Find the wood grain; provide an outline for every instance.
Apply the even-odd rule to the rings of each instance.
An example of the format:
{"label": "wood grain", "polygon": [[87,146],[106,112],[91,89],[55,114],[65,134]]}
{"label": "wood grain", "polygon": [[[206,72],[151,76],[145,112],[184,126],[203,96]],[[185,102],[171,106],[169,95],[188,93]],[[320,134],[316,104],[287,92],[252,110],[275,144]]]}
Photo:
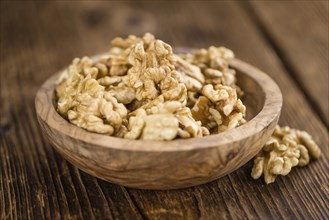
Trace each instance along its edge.
{"label": "wood grain", "polygon": [[[184,188],[202,184],[215,180],[234,171],[252,159],[259,151],[273,132],[279,118],[282,106],[282,95],[277,85],[267,75],[256,68],[237,59],[231,61],[230,66],[237,71],[237,77],[240,87],[245,93],[245,103],[249,113],[248,122],[237,128],[218,134],[200,138],[180,139],[169,141],[154,141],[130,140],[92,133],[73,125],[63,118],[56,112],[55,97],[55,86],[62,71],[49,78],[41,87],[36,95],[35,102],[37,117],[44,134],[63,157],[82,170],[92,175],[110,182],[134,188],[149,189],[173,189]],[[94,61],[98,61],[103,55],[94,57]]]}
{"label": "wood grain", "polygon": [[329,56],[328,55],[329,48],[328,23],[329,5],[328,1],[290,1],[283,4],[279,1],[263,2],[250,1],[253,9],[254,9],[255,17],[259,21],[259,25],[270,39],[269,40],[276,48],[276,50],[284,60],[284,64],[300,86],[305,89],[305,94],[314,104],[315,109],[318,110],[319,115],[326,123],[329,127],[329,89],[328,84],[329,80],[328,65]]}
{"label": "wood grain", "polygon": [[[284,67],[281,59],[250,16],[248,11],[237,2],[181,2],[173,3],[131,2],[79,2],[17,2],[1,1],[0,28],[1,119],[0,142],[0,219],[10,218],[39,219],[50,218],[123,219],[139,218],[154,219],[288,219],[327,219],[329,215],[328,132],[309,102],[304,98],[304,93]],[[288,176],[278,178],[276,182],[270,185],[265,185],[262,180],[255,181],[250,178],[251,162],[222,179],[207,184],[182,190],[160,191],[129,189],[105,182],[78,170],[69,164],[53,150],[43,136],[37,123],[34,107],[34,97],[40,85],[56,71],[69,63],[73,57],[101,53],[108,47],[110,39],[117,36],[125,36],[132,33],[140,35],[146,31],[153,32],[159,38],[175,46],[197,47],[206,47],[210,45],[224,45],[234,50],[238,58],[253,64],[268,73],[278,84],[284,96],[284,100],[280,123],[305,130],[312,134],[323,151],[322,157],[304,168],[296,168]]]}

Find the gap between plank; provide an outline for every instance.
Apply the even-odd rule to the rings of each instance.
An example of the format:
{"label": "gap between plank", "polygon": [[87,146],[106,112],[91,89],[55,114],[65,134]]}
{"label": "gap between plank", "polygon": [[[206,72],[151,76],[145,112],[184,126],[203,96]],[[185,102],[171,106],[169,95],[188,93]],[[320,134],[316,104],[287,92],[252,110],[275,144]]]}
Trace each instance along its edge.
{"label": "gap between plank", "polygon": [[138,205],[138,204],[135,199],[131,194],[129,190],[130,189],[124,186],[122,186],[123,192],[124,190],[127,194],[127,195],[131,201],[132,203],[136,208],[136,209],[139,213],[142,218],[143,219],[147,219],[147,218],[144,214],[141,209]]}
{"label": "gap between plank", "polygon": [[251,1],[245,1],[240,4],[242,7],[247,13],[252,21],[264,37],[265,41],[271,46],[274,52],[278,57],[282,64],[284,69],[286,70],[289,76],[293,78],[292,82],[293,81],[297,88],[303,95],[308,103],[309,103],[312,110],[316,113],[322,124],[326,127],[327,131],[329,130],[329,125],[326,121],[324,116],[320,108],[320,107],[307,91],[307,90],[299,78],[297,71],[289,62],[286,55],[283,52],[278,45],[275,40],[271,35],[268,30],[262,22],[260,17],[257,14],[250,2]]}

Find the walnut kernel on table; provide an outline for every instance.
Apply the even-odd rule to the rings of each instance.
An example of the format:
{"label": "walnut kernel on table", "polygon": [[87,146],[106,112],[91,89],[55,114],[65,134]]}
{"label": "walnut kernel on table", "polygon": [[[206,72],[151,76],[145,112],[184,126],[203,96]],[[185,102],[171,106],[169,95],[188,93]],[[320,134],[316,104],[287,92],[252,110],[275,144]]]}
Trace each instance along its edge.
{"label": "walnut kernel on table", "polygon": [[235,56],[232,51],[223,47],[211,47],[186,54],[175,54],[169,44],[157,39],[151,33],[147,33],[142,37],[137,37],[132,35],[125,39],[116,37],[112,42],[112,46],[106,56],[95,62],[88,57],[76,58],[60,78],[56,87],[57,101],[57,111],[72,123],[88,131],[130,139],[157,140],[172,140],[176,138],[186,138],[199,137],[228,130],[245,123],[245,107],[239,98],[244,94],[236,84],[237,82],[234,69],[229,68],[228,62]]}
{"label": "walnut kernel on table", "polygon": [[251,176],[255,179],[257,179],[264,175],[264,179],[267,184],[273,183],[278,175],[286,176],[290,172],[293,167],[298,166],[306,166],[310,162],[310,158],[318,159],[321,153],[320,149],[309,134],[304,131],[299,130],[286,127],[282,127],[276,126],[275,130],[271,137],[266,143],[263,148],[254,159],[254,164],[252,170]]}

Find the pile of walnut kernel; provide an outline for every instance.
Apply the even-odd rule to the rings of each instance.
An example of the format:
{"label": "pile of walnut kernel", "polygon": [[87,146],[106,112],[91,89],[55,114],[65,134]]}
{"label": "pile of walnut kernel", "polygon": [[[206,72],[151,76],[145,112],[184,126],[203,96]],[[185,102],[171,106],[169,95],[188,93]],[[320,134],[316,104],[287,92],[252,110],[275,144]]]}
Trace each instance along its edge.
{"label": "pile of walnut kernel", "polygon": [[292,167],[299,166],[304,167],[310,162],[310,158],[318,159],[320,157],[321,153],[320,149],[309,134],[304,131],[293,129],[287,126],[283,127],[276,126],[276,127],[272,135],[269,139],[265,144],[262,150],[256,156],[254,160],[254,165],[252,169],[251,176],[255,179],[257,179],[264,175],[264,181],[268,184],[273,183],[278,175],[285,176],[291,171]]}
{"label": "pile of walnut kernel", "polygon": [[173,53],[171,46],[156,38],[147,32],[142,38],[131,36],[125,39],[115,38],[112,42],[112,46],[107,57],[94,63],[89,57],[76,58],[60,78],[56,88],[58,100],[57,107],[58,112],[72,123],[89,131],[129,139],[156,140],[172,140],[176,138],[184,138],[199,137],[220,132],[237,127],[245,122],[245,116],[246,108],[240,99],[242,92],[236,84],[235,70],[229,68],[228,62],[235,57],[232,51],[223,47],[198,50],[191,54],[178,55]]}
{"label": "pile of walnut kernel", "polygon": [[[233,52],[227,48],[211,46],[207,49],[201,49],[188,54],[174,54],[170,45],[156,38],[149,32],[140,38],[132,35],[125,39],[115,38],[112,42],[112,46],[106,57],[96,62],[92,61],[89,57],[75,58],[72,63],[62,74],[56,87],[57,103],[57,111],[65,118],[75,125],[92,132],[128,139],[155,140],[172,140],[176,138],[185,138],[200,137],[225,131],[245,123],[246,108],[240,99],[244,94],[236,83],[235,71],[228,66],[229,61],[234,58]],[[263,175],[266,183],[274,182],[278,175],[287,175],[294,166],[304,166],[309,163],[310,156],[317,159],[320,155],[320,149],[306,132],[299,131],[288,127],[283,128],[277,127],[272,136],[255,158],[252,173],[252,178],[257,179]]]}

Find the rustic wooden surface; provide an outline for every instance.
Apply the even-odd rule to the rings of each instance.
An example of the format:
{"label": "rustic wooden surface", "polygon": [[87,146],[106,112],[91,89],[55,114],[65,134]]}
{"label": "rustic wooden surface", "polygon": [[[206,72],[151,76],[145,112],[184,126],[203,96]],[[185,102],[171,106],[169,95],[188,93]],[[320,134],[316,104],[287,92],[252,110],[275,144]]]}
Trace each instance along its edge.
{"label": "rustic wooden surface", "polygon": [[[292,75],[303,91],[306,98],[313,106],[315,111],[322,117],[327,125],[329,125],[329,109],[328,100],[324,102],[324,94],[329,95],[328,84],[328,58],[328,1],[319,1],[309,2],[305,1],[298,3],[291,1],[284,3],[277,1],[270,2],[259,2],[251,4],[254,6],[251,10],[260,17],[258,25],[273,45],[274,49],[282,59],[282,62]],[[311,6],[312,10],[308,10]],[[289,17],[289,22],[286,21]]]}
{"label": "rustic wooden surface", "polygon": [[[328,1],[291,2],[281,1],[277,4],[264,2],[236,2],[211,1],[206,3],[197,1],[172,3],[132,2],[45,2],[1,1],[0,28],[1,83],[0,166],[0,219],[82,218],[91,219],[109,218],[116,219],[246,219],[278,219],[282,218],[297,219],[327,219],[329,215],[328,132],[326,124],[328,117],[326,110],[328,105],[328,67],[328,22]],[[233,49],[238,57],[249,62],[268,73],[279,85],[284,96],[284,103],[280,123],[305,130],[312,134],[323,151],[322,158],[304,168],[296,168],[288,176],[278,178],[276,182],[266,186],[262,180],[255,181],[250,178],[251,162],[231,174],[208,184],[182,190],[166,191],[157,191],[130,189],[102,181],[76,169],[55,152],[45,137],[41,135],[41,130],[37,123],[34,107],[34,96],[42,82],[77,56],[96,54],[104,51],[113,37],[126,35],[132,33],[139,35],[146,31],[153,32],[157,37],[166,41],[175,46],[204,47],[211,45],[224,45]]]}

